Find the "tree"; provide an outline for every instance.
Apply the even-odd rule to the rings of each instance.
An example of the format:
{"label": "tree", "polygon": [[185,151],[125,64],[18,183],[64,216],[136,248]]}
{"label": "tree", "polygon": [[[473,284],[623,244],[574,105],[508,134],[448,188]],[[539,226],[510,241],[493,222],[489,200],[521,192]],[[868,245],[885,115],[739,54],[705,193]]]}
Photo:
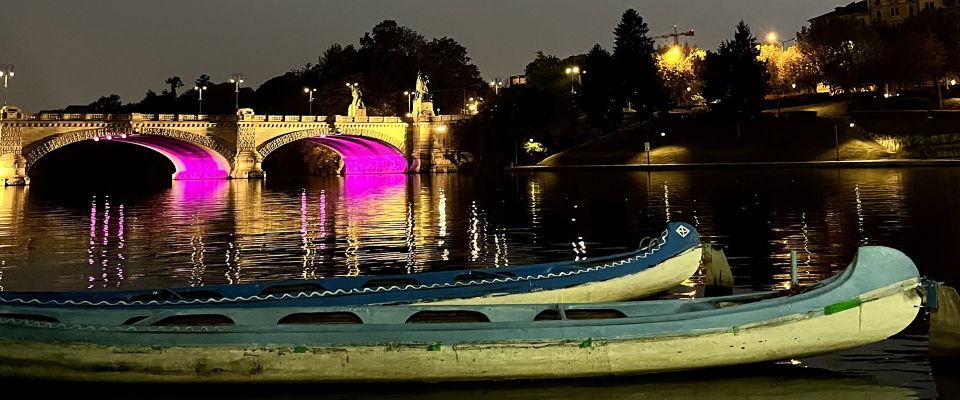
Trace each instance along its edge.
{"label": "tree", "polygon": [[401,96],[403,91],[409,89],[421,67],[420,58],[426,46],[426,42],[423,36],[408,27],[399,25],[394,20],[385,20],[378,24],[360,39],[359,57],[363,75],[363,86],[364,100],[369,114],[380,115],[400,115],[402,100]]}
{"label": "tree", "polygon": [[210,76],[205,74],[201,74],[195,82],[196,86],[199,87],[211,87],[212,85]]}
{"label": "tree", "polygon": [[770,88],[769,84],[770,76],[765,62],[759,59],[760,52],[757,40],[751,33],[749,28],[742,20],[738,25],[733,41],[725,40],[719,47],[717,52],[707,52],[703,65],[703,96],[711,103],[714,110],[726,113],[739,114],[743,113],[752,114],[760,111],[760,105]]}
{"label": "tree", "polygon": [[565,79],[564,67],[559,58],[553,55],[546,55],[542,51],[538,51],[535,56],[534,60],[526,65],[525,72],[529,86],[540,90],[558,95],[565,92],[570,92]]}
{"label": "tree", "polygon": [[[470,97],[481,97],[489,91],[480,76],[479,68],[471,63],[466,48],[450,37],[443,37],[438,39],[434,39],[426,44],[419,64],[423,66],[421,70],[431,78],[431,91],[435,93],[433,100],[434,106],[444,110],[455,110],[465,106],[463,101]],[[404,96],[401,100],[406,101]],[[401,99],[399,95],[396,99]]]}
{"label": "tree", "polygon": [[583,84],[578,98],[580,107],[585,115],[586,121],[589,125],[605,132],[609,132],[615,129],[623,119],[623,102],[620,93],[619,80],[616,71],[616,65],[610,53],[603,49],[600,45],[596,44],[587,55],[584,62],[584,69],[590,73],[583,75]]}
{"label": "tree", "polygon": [[815,92],[818,85],[821,81],[821,73],[819,67],[815,61],[809,54],[802,43],[798,44],[789,48],[782,54],[780,72],[781,82],[784,92],[788,86],[793,90],[794,83],[797,90],[806,90],[811,92]]}
{"label": "tree", "polygon": [[175,98],[177,95],[177,89],[183,86],[182,79],[178,76],[173,76],[164,81],[170,86],[169,94],[170,92]]}
{"label": "tree", "polygon": [[706,52],[702,49],[685,46],[673,46],[661,49],[657,56],[657,65],[663,83],[670,100],[673,104],[682,106],[693,104],[693,98],[700,93],[700,84],[694,68],[705,57]]}
{"label": "tree", "polygon": [[657,71],[654,56],[654,41],[648,36],[649,28],[640,15],[633,9],[628,9],[623,14],[620,22],[614,30],[614,50],[613,57],[616,62],[623,81],[622,87],[624,95],[631,103],[634,109],[642,115],[650,115],[655,111],[665,109],[667,101],[664,89]]}
{"label": "tree", "polygon": [[859,21],[851,19],[834,18],[814,21],[809,28],[804,27],[797,36],[797,41],[802,50],[815,61],[821,74],[821,80],[831,86],[849,93],[856,88],[867,86],[871,83],[884,80],[884,71],[874,68],[884,65],[880,59],[882,52],[882,45],[879,35],[875,30]]}
{"label": "tree", "polygon": [[94,113],[118,113],[121,111],[122,105],[119,95],[113,94],[101,97],[96,101],[88,105],[89,112]]}

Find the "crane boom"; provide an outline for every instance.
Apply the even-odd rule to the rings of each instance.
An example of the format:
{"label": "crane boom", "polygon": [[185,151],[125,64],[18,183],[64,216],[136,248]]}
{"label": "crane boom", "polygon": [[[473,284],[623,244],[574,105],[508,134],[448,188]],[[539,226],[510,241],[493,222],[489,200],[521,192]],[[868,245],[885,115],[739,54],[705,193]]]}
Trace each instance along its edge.
{"label": "crane boom", "polygon": [[679,45],[679,36],[695,36],[694,29],[690,29],[686,31],[682,32],[678,32],[676,24],[674,26],[674,32],[672,33],[664,34],[650,37],[653,39],[659,39],[674,38],[674,45]]}

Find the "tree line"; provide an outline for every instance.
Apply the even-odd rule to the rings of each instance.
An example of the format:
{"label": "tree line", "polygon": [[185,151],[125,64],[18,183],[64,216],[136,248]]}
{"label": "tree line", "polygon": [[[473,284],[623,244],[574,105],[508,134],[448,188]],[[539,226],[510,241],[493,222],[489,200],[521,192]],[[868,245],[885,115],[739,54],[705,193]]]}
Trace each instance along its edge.
{"label": "tree line", "polygon": [[[947,85],[946,76],[960,72],[960,17],[938,10],[927,10],[899,25],[867,25],[855,19],[838,18],[817,20],[797,33],[796,44],[788,49],[779,41],[762,42],[742,20],[735,28],[732,38],[723,41],[716,50],[706,50],[686,45],[656,46],[642,17],[634,9],[627,9],[613,31],[614,41],[612,52],[597,44],[586,53],[562,58],[538,52],[526,68],[527,85],[512,87],[484,108],[483,112],[466,126],[466,133],[459,136],[460,145],[480,155],[481,163],[495,165],[538,161],[532,150],[553,153],[622,127],[627,115],[634,121],[643,121],[677,108],[699,108],[736,121],[759,114],[770,95],[813,93],[827,86],[833,94],[876,93],[915,90],[929,97]],[[571,75],[570,66],[578,66],[579,72]]]}
{"label": "tree line", "polygon": [[[333,44],[320,54],[316,63],[309,63],[267,80],[255,89],[244,85],[239,88],[229,81],[213,82],[210,75],[201,75],[190,85],[177,75],[167,79],[160,93],[149,89],[140,101],[124,104],[118,95],[104,96],[88,105],[88,113],[169,113],[196,114],[201,106],[204,114],[231,115],[235,113],[235,101],[241,108],[250,107],[260,114],[344,115],[351,100],[351,92],[346,83],[357,83],[361,86],[368,115],[405,115],[408,111],[408,96],[403,92],[413,90],[418,72],[427,76],[435,107],[446,113],[459,113],[467,96],[483,96],[491,91],[481,78],[479,68],[472,63],[466,48],[452,38],[444,37],[429,40],[415,31],[392,20],[384,20],[362,36],[358,45]],[[304,88],[314,89],[312,107]],[[204,88],[202,105],[196,88]]]}

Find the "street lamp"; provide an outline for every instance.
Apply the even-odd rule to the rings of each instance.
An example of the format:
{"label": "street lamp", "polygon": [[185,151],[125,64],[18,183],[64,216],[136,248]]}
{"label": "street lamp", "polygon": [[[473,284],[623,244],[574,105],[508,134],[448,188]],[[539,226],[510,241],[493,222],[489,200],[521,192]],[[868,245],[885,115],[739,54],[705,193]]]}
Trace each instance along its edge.
{"label": "street lamp", "polygon": [[504,86],[504,82],[499,78],[495,78],[495,79],[489,82],[490,86],[494,89],[496,95],[500,94],[499,93],[500,88]]}
{"label": "street lamp", "polygon": [[785,44],[788,42],[795,41],[796,39],[795,37],[790,39],[784,40],[779,40],[776,32],[772,31],[768,33],[766,38],[769,43],[775,44],[779,42],[781,45],[781,50],[785,52]]}
{"label": "street lamp", "polygon": [[411,91],[404,91],[403,94],[408,97],[407,98],[408,111],[407,115],[408,117],[412,116],[412,107],[411,98],[414,93]]}
{"label": "street lamp", "polygon": [[[569,76],[576,75],[577,83],[578,88],[581,84],[581,70],[577,65],[572,67],[567,67],[564,72]],[[576,89],[571,81],[571,93],[576,95]],[[571,79],[572,81],[572,76]]]}
{"label": "street lamp", "polygon": [[8,82],[9,78],[15,76],[14,64],[0,64],[0,75],[3,79],[3,88],[4,94],[3,101],[3,105],[7,105],[7,94]]}
{"label": "street lamp", "polygon": [[314,92],[318,89],[313,88],[309,88],[305,87],[304,89],[304,93],[307,93],[309,97],[308,98],[308,115],[312,115],[312,106],[313,96]]}
{"label": "street lamp", "polygon": [[235,73],[237,72],[231,74],[231,80],[229,81],[235,85],[235,109],[238,110],[239,108],[239,90],[240,84],[244,82],[243,77],[243,73]]}
{"label": "street lamp", "polygon": [[197,93],[199,94],[198,99],[198,115],[202,115],[202,108],[203,92],[208,88],[205,86],[200,87],[195,85],[194,89],[199,92]]}

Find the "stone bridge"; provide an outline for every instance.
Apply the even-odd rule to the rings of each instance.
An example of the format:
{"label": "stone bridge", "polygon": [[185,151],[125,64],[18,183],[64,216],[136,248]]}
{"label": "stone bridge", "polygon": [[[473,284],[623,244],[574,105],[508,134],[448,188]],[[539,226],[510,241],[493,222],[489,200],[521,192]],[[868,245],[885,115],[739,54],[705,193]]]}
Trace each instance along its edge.
{"label": "stone bridge", "polygon": [[456,153],[451,147],[451,127],[461,116],[438,115],[411,117],[322,116],[256,115],[252,109],[240,109],[236,115],[225,116],[169,114],[24,114],[15,106],[5,106],[0,115],[0,177],[6,185],[24,185],[29,183],[30,170],[39,159],[53,151],[77,142],[89,140],[109,140],[143,146],[165,155],[177,167],[172,179],[248,179],[265,177],[261,164],[265,157],[281,146],[300,140],[314,141],[337,152],[342,160],[340,174],[367,174],[413,172],[452,172],[457,168],[447,155]]}

